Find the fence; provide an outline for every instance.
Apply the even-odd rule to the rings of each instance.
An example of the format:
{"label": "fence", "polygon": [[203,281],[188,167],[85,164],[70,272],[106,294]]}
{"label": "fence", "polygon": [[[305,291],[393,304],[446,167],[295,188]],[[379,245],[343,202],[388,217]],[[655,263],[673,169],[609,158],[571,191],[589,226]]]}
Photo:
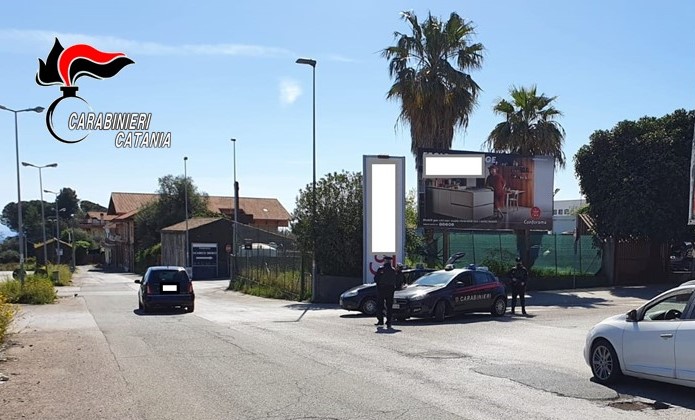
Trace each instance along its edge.
{"label": "fence", "polygon": [[251,288],[262,289],[260,293],[264,296],[301,300],[311,293],[306,287],[311,269],[311,256],[301,252],[295,239],[289,234],[273,233],[241,224],[236,224],[237,232],[237,242],[234,247],[237,251],[235,259],[236,265],[233,288],[240,290],[247,290]]}
{"label": "fence", "polygon": [[[580,236],[576,243],[574,235],[548,234],[531,234],[531,256],[536,259],[532,268],[535,272],[553,276],[571,275],[582,276],[597,274],[601,267],[601,251],[593,246],[592,236]],[[517,246],[517,236],[513,233],[452,232],[449,236],[449,255],[459,252],[465,252],[465,257],[461,259],[459,264],[467,264],[490,265],[494,272],[494,265],[509,268],[514,262],[519,253]],[[434,235],[438,245],[438,250],[442,258],[442,234]]]}

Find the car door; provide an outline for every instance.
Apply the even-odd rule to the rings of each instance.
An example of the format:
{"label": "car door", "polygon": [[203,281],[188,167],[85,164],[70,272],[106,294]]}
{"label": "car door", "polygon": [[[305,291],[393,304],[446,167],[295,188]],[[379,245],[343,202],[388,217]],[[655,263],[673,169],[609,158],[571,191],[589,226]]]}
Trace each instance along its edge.
{"label": "car door", "polygon": [[675,342],[675,352],[676,378],[684,380],[695,381],[695,296],[692,296],[690,302],[689,314],[682,320],[681,324],[676,333]]}
{"label": "car door", "polygon": [[674,310],[683,312],[693,291],[679,291],[668,294],[656,301],[649,303],[641,312],[639,320],[628,324],[623,335],[623,360],[626,370],[643,374],[664,377],[675,378],[675,340],[676,332],[683,321],[678,317],[673,319],[672,315]]}
{"label": "car door", "polygon": [[454,288],[453,294],[454,306],[454,310],[457,312],[463,312],[472,310],[474,304],[471,298],[471,291],[474,287],[474,280],[471,272],[467,271],[460,274],[453,280]]}
{"label": "car door", "polygon": [[494,278],[490,273],[483,271],[475,271],[473,274],[476,287],[474,292],[475,304],[477,310],[488,310],[492,304],[493,293],[496,288],[496,284],[494,282]]}

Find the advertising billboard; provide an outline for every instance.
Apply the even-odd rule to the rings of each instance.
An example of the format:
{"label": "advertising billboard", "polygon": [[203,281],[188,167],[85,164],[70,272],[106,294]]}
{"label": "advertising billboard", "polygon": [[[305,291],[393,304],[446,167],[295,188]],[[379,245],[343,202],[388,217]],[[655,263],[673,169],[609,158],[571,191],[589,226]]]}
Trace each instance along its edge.
{"label": "advertising billboard", "polygon": [[467,229],[497,230],[506,229],[537,230],[552,230],[553,217],[554,159],[548,156],[523,157],[509,154],[448,150],[444,153],[422,148],[419,152],[418,189],[419,222],[421,227],[440,228],[444,230]]}
{"label": "advertising billboard", "polygon": [[690,191],[689,204],[688,221],[688,225],[695,225],[695,132],[693,138],[691,149],[691,156],[690,179]]}
{"label": "advertising billboard", "polygon": [[405,157],[375,156],[363,156],[363,204],[364,208],[363,227],[363,284],[372,283],[378,267],[384,263],[384,256],[391,256],[393,265],[404,261],[405,255]]}

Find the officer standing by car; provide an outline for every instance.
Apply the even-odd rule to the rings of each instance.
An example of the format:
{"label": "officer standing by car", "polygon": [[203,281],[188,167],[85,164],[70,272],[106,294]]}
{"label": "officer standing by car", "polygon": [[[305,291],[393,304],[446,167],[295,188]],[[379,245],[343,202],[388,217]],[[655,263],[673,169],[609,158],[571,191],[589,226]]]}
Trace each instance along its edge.
{"label": "officer standing by car", "polygon": [[391,264],[392,257],[388,256],[385,256],[383,265],[378,268],[374,279],[377,287],[378,297],[378,301],[376,314],[378,323],[374,324],[378,326],[384,325],[384,308],[386,311],[386,324],[387,328],[391,328],[392,312],[394,294],[397,282],[397,275]]}
{"label": "officer standing by car", "polygon": [[511,309],[511,313],[515,315],[515,309],[517,296],[519,296],[523,315],[527,314],[525,307],[525,298],[526,286],[528,278],[528,271],[522,263],[521,259],[517,257],[516,260],[516,265],[509,271],[508,275],[511,279],[512,294]]}

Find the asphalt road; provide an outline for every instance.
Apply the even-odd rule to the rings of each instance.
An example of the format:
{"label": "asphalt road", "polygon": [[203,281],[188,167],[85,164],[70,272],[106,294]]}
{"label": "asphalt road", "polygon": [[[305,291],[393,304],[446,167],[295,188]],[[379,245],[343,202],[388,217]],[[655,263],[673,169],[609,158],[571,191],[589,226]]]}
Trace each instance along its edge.
{"label": "asphalt road", "polygon": [[135,275],[81,272],[72,287],[59,288],[62,297],[56,305],[23,306],[0,369],[10,380],[0,383],[1,419],[168,419],[180,417],[195,419],[479,419],[502,418],[533,419],[616,419],[693,418],[695,411],[692,389],[639,380],[627,380],[611,389],[594,383],[581,354],[586,333],[593,324],[610,315],[628,312],[660,289],[633,288],[560,293],[532,292],[527,300],[530,317],[508,316],[498,319],[485,314],[460,316],[441,323],[413,319],[395,325],[391,331],[374,327],[374,319],[341,310],[335,305],[318,305],[258,298],[224,290],[227,281],[196,282],[196,312],[169,312],[145,315],[137,310]]}

